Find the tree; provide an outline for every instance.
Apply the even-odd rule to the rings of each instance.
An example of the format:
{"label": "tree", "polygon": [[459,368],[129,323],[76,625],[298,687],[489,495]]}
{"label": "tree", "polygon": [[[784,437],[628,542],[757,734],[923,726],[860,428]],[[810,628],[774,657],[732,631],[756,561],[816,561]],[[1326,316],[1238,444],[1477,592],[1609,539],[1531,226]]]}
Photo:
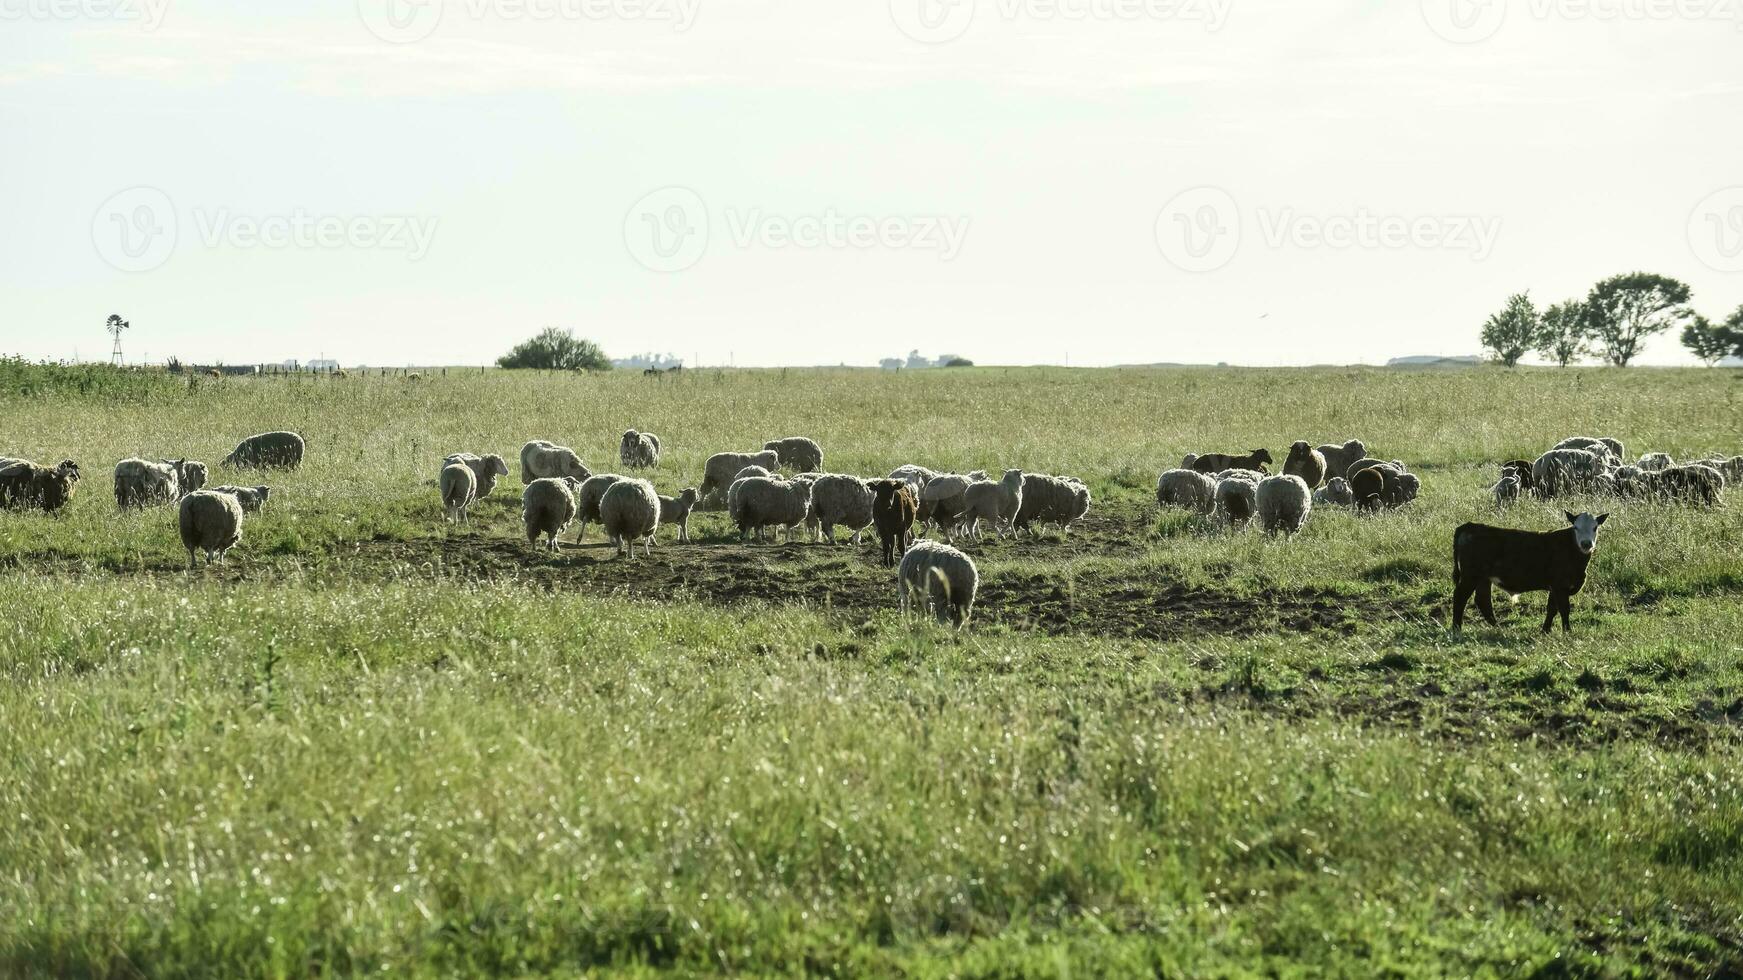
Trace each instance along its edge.
{"label": "tree", "polygon": [[1542,312],[1538,353],[1562,367],[1591,354],[1589,313],[1584,303],[1575,299],[1550,306]]}
{"label": "tree", "polygon": [[1692,314],[1689,321],[1684,327],[1680,338],[1685,347],[1705,365],[1710,367],[1732,352],[1736,345],[1737,340],[1725,326],[1712,324],[1707,318],[1699,314]]}
{"label": "tree", "polygon": [[1587,303],[1593,337],[1602,344],[1604,356],[1615,366],[1625,367],[1638,355],[1649,337],[1666,331],[1689,315],[1686,305],[1692,292],[1686,284],[1668,277],[1642,272],[1634,272],[1614,276],[1596,283],[1588,296]]}
{"label": "tree", "polygon": [[1522,292],[1509,297],[1502,311],[1489,317],[1482,330],[1481,340],[1485,348],[1493,352],[1497,360],[1508,367],[1514,367],[1523,355],[1537,348],[1540,344],[1541,326],[1537,312],[1527,293]]}
{"label": "tree", "polygon": [[599,346],[592,341],[575,337],[571,330],[548,327],[534,337],[518,345],[497,361],[499,367],[507,369],[533,368],[542,369],[602,371],[611,369],[611,363]]}
{"label": "tree", "polygon": [[1743,359],[1743,305],[1740,305],[1727,319],[1722,327],[1718,328],[1725,333],[1732,345],[1730,356]]}

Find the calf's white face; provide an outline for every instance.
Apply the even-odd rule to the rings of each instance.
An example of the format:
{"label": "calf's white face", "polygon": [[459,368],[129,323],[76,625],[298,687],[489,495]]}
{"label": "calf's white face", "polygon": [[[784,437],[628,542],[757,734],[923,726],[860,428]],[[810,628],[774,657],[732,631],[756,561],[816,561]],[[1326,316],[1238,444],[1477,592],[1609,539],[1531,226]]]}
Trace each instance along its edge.
{"label": "calf's white face", "polygon": [[1594,551],[1599,527],[1607,518],[1607,513],[1594,516],[1589,513],[1574,514],[1570,512],[1563,512],[1573,528],[1575,543],[1581,553],[1589,555]]}

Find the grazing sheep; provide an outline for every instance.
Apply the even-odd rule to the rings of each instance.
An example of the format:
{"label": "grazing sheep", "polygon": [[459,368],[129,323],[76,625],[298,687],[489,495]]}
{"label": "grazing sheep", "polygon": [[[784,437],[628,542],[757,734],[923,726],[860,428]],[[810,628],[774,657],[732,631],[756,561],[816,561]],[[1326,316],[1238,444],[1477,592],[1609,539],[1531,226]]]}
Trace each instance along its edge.
{"label": "grazing sheep", "polygon": [[1013,524],[1015,530],[1023,530],[1035,524],[1054,523],[1059,525],[1063,534],[1068,534],[1070,525],[1087,513],[1091,502],[1089,489],[1079,480],[1026,472],[1023,476],[1020,502]]}
{"label": "grazing sheep", "polygon": [[509,470],[505,459],[499,454],[478,455],[469,453],[454,453],[443,458],[442,464],[444,469],[449,465],[456,463],[464,464],[473,474],[476,485],[475,499],[481,499],[487,496],[493,491],[499,476],[508,476]]}
{"label": "grazing sheep", "polygon": [[978,588],[978,572],[971,558],[947,544],[923,540],[915,543],[902,557],[898,571],[898,599],[901,612],[905,619],[909,615],[914,595],[920,596],[922,605],[931,609],[940,623],[949,623],[960,629],[969,621]]}
{"label": "grazing sheep", "polygon": [[1281,532],[1289,536],[1299,532],[1305,525],[1312,511],[1311,493],[1305,479],[1293,474],[1268,476],[1259,482],[1256,489],[1255,511],[1261,528],[1267,533]]}
{"label": "grazing sheep", "polygon": [[1385,489],[1385,479],[1382,468],[1378,466],[1371,466],[1354,474],[1349,480],[1351,491],[1356,507],[1363,510],[1377,510],[1382,506]]}
{"label": "grazing sheep", "polygon": [[1315,450],[1325,460],[1327,477],[1343,476],[1347,482],[1351,464],[1367,456],[1367,450],[1364,442],[1358,439],[1351,439],[1340,446],[1329,444],[1318,446]]}
{"label": "grazing sheep", "polygon": [[1355,501],[1354,494],[1348,481],[1342,477],[1332,477],[1325,485],[1314,492],[1313,499],[1314,506],[1331,505],[1348,507],[1353,505]]}
{"label": "grazing sheep", "polygon": [[1420,479],[1416,474],[1405,472],[1398,475],[1396,492],[1393,498],[1388,501],[1389,505],[1396,507],[1412,502],[1418,497],[1420,490]]}
{"label": "grazing sheep", "polygon": [[1667,453],[1655,452],[1641,456],[1636,465],[1639,470],[1657,472],[1674,465],[1674,460]]}
{"label": "grazing sheep", "polygon": [[1534,465],[1532,460],[1516,459],[1502,463],[1501,474],[1504,477],[1510,473],[1514,475],[1522,492],[1535,492],[1537,488],[1534,472]]}
{"label": "grazing sheep", "polygon": [[1347,479],[1353,476],[1355,472],[1374,466],[1390,467],[1394,471],[1394,475],[1403,473],[1407,470],[1402,461],[1396,460],[1388,461],[1370,457],[1365,457],[1352,464],[1350,468],[1343,473]]}
{"label": "grazing sheep", "polygon": [[1541,497],[1553,497],[1566,493],[1591,489],[1605,472],[1603,456],[1584,449],[1574,448],[1559,448],[1547,452],[1535,461],[1532,468],[1533,480]]}
{"label": "grazing sheep", "polygon": [[536,479],[569,477],[579,481],[584,481],[593,475],[572,449],[543,440],[532,440],[523,445],[520,454],[523,485],[531,485]]}
{"label": "grazing sheep", "polygon": [[1283,474],[1299,476],[1309,489],[1316,488],[1323,482],[1327,472],[1327,463],[1323,454],[1309,446],[1306,441],[1296,441],[1292,445],[1283,465]]}
{"label": "grazing sheep", "polygon": [[179,461],[151,462],[142,458],[132,457],[118,462],[114,471],[114,495],[119,508],[144,507],[176,500],[184,495],[181,486]]}
{"label": "grazing sheep", "polygon": [[644,544],[644,557],[651,556],[651,547],[659,524],[661,508],[659,498],[652,484],[647,480],[624,477],[611,484],[599,504],[601,522],[608,536],[617,542],[619,555],[633,558],[634,544],[639,540]]}
{"label": "grazing sheep", "polygon": [[786,529],[788,542],[792,541],[792,529],[804,523],[810,509],[813,487],[809,481],[783,480],[772,477],[751,477],[735,482],[730,489],[729,517],[739,529],[741,543],[754,531],[759,542],[764,541],[763,528]]}
{"label": "grazing sheep", "polygon": [[1209,515],[1215,510],[1217,481],[1209,475],[1185,468],[1177,468],[1161,472],[1157,486],[1157,502],[1162,507],[1180,507],[1193,510],[1202,515]]}
{"label": "grazing sheep", "polygon": [[1743,482],[1743,455],[1737,455],[1718,461],[1715,466],[1730,483]]}
{"label": "grazing sheep", "polygon": [[884,567],[894,567],[895,556],[905,553],[917,512],[917,501],[912,487],[904,481],[896,479],[872,480],[869,485],[873,493],[873,522],[877,529],[882,549],[882,562]]}
{"label": "grazing sheep", "polygon": [[761,477],[768,477],[776,475],[766,468],[761,466],[747,466],[736,473],[732,478],[732,482],[754,476]]}
{"label": "grazing sheep", "polygon": [[620,443],[620,460],[626,468],[633,469],[658,467],[661,449],[659,437],[650,433],[642,433],[630,428],[623,433]]}
{"label": "grazing sheep", "polygon": [[820,471],[824,454],[816,441],[805,437],[787,437],[765,443],[763,450],[776,452],[779,465],[799,472]]}
{"label": "grazing sheep", "polygon": [[177,469],[181,493],[185,494],[204,488],[208,482],[209,474],[208,468],[204,462],[183,459],[169,462]]}
{"label": "grazing sheep", "polygon": [[27,460],[11,459],[0,459],[0,509],[40,509],[50,514],[58,513],[72,498],[80,478],[79,466],[71,460],[63,460],[53,468],[39,466]]}
{"label": "grazing sheep", "polygon": [[678,529],[678,539],[682,544],[690,541],[687,524],[690,513],[700,497],[697,488],[684,488],[676,497],[660,496],[660,525],[665,526],[675,525]]}
{"label": "grazing sheep", "polygon": [[779,467],[778,453],[772,449],[753,453],[722,452],[714,454],[706,461],[704,476],[699,488],[703,501],[716,509],[724,506],[726,493],[740,471],[751,466],[758,466],[769,472]]}
{"label": "grazing sheep", "polygon": [[229,468],[294,468],[300,465],[305,455],[305,441],[300,435],[285,430],[254,435],[244,439],[236,447],[219,465]]}
{"label": "grazing sheep", "polygon": [[1265,449],[1255,449],[1244,455],[1235,455],[1219,453],[1199,454],[1190,466],[1198,472],[1210,474],[1232,469],[1248,470],[1260,473],[1266,473],[1265,465],[1274,463],[1271,454]]}
{"label": "grazing sheep", "polygon": [[245,514],[261,512],[270,495],[270,487],[264,485],[251,487],[242,487],[225,485],[208,488],[213,492],[226,494],[236,498]]}
{"label": "grazing sheep", "polygon": [[579,523],[576,539],[578,544],[583,538],[588,522],[603,523],[600,508],[601,502],[609,487],[625,477],[617,474],[596,474],[579,482],[576,497],[576,513]]}
{"label": "grazing sheep", "polygon": [[929,523],[934,524],[948,534],[957,526],[967,505],[966,492],[971,484],[987,480],[984,471],[976,471],[967,475],[951,474],[936,474],[917,492],[918,508],[916,516],[917,523],[923,527]]}
{"label": "grazing sheep", "polygon": [[1198,458],[1198,455],[1194,453],[1186,453],[1182,460],[1178,468],[1191,470]]}
{"label": "grazing sheep", "polygon": [[1691,464],[1671,467],[1649,474],[1643,474],[1646,483],[1652,492],[1669,499],[1703,503],[1709,506],[1720,506],[1722,492],[1725,486],[1724,476],[1715,468],[1700,464]]}
{"label": "grazing sheep", "polygon": [[1514,471],[1508,471],[1492,488],[1497,507],[1503,508],[1518,500],[1522,489],[1518,477]]}
{"label": "grazing sheep", "polygon": [[1453,542],[1453,575],[1454,585],[1452,631],[1461,631],[1466,605],[1474,594],[1479,612],[1490,625],[1498,625],[1492,606],[1491,585],[1497,585],[1512,594],[1548,590],[1549,597],[1542,631],[1548,634],[1559,611],[1564,632],[1570,632],[1571,596],[1581,591],[1600,527],[1609,515],[1564,512],[1570,526],[1556,531],[1536,532],[1467,522],[1456,529]]}
{"label": "grazing sheep", "polygon": [[980,522],[984,519],[993,524],[996,536],[1002,536],[1006,528],[1015,536],[1015,519],[1021,507],[1024,477],[1021,469],[1007,469],[999,482],[972,482],[965,491],[965,505],[958,521],[968,525],[968,533],[977,538],[980,534]]}
{"label": "grazing sheep", "polygon": [[240,541],[243,522],[243,510],[237,498],[229,494],[200,490],[182,497],[179,507],[179,529],[182,542],[189,554],[189,570],[196,568],[196,551],[204,551],[209,565],[216,554],[217,564],[223,564],[226,552]]}
{"label": "grazing sheep", "polygon": [[478,481],[473,469],[464,462],[454,462],[444,467],[440,474],[440,490],[445,512],[445,521],[469,523],[468,510],[478,497]]}
{"label": "grazing sheep", "polygon": [[890,473],[888,478],[907,482],[917,495],[937,475],[934,471],[915,464],[905,464],[898,467]]}
{"label": "grazing sheep", "polygon": [[1613,438],[1576,436],[1565,439],[1553,446],[1551,450],[1570,449],[1583,449],[1600,452],[1608,457],[1618,466],[1625,459],[1624,443]]}
{"label": "grazing sheep", "polygon": [[523,520],[529,544],[536,546],[541,536],[545,538],[545,547],[552,552],[559,551],[557,538],[574,518],[577,510],[576,496],[582,484],[573,477],[535,478],[523,491]]}
{"label": "grazing sheep", "polygon": [[1217,513],[1232,525],[1243,525],[1252,517],[1255,510],[1258,475],[1244,469],[1230,472],[1218,482],[1215,496]]}
{"label": "grazing sheep", "polygon": [[873,495],[866,481],[854,476],[839,474],[826,474],[818,477],[812,485],[812,497],[807,523],[817,527],[829,544],[835,544],[834,531],[837,524],[851,530],[851,543],[859,545],[864,528],[871,524]]}

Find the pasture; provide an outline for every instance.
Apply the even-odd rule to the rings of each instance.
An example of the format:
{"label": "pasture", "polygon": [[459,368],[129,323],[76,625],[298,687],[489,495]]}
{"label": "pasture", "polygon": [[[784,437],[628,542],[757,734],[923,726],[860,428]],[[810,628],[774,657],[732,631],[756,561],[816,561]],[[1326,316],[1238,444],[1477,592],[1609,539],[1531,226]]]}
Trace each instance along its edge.
{"label": "pasture", "polygon": [[[1743,378],[1722,370],[984,370],[685,371],[681,376],[436,373],[403,378],[152,379],[33,387],[27,375],[0,392],[0,455],[80,462],[86,479],[62,516],[0,512],[0,974],[50,976],[581,973],[597,970],[944,976],[1257,973],[1703,974],[1743,970],[1743,500],[1720,509],[1589,497],[1496,509],[1487,489],[1501,460],[1535,456],[1565,435],[1616,435],[1632,453],[1743,453]],[[875,545],[740,544],[720,512],[696,513],[689,546],[663,528],[651,559],[618,560],[596,528],[554,557],[530,549],[520,528],[518,447],[535,436],[574,447],[595,472],[616,471],[618,435],[630,426],[662,437],[661,494],[697,484],[707,455],[802,433],[823,444],[826,470],[880,476],[899,464],[1077,475],[1093,488],[1092,511],[1071,533],[969,543],[983,586],[969,630],[903,621]],[[1155,507],[1155,477],[1187,453],[1353,438],[1422,476],[1420,499],[1372,517],[1324,507],[1288,542]],[[1451,529],[1467,519],[1549,530],[1567,509],[1610,512],[1569,635],[1539,635],[1543,594],[1501,604],[1502,626],[1449,635]],[[217,461],[248,433],[283,428],[309,440],[301,469],[235,480],[274,487],[226,565],[187,572],[172,507],[118,513],[108,485],[114,461],[136,453]],[[501,452],[513,469],[464,527],[444,525],[435,482],[442,454]]]}

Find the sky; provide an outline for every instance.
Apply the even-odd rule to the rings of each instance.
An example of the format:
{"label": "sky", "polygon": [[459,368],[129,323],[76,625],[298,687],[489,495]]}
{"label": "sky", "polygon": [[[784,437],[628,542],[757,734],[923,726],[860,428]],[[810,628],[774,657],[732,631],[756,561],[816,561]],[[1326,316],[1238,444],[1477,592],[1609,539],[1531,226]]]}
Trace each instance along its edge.
{"label": "sky", "polygon": [[[109,313],[128,318],[128,359],[240,363],[329,357],[350,365],[483,364],[547,325],[571,328],[617,356],[656,350],[708,365],[867,364],[917,348],[992,364],[1214,362],[1260,365],[1381,362],[1394,355],[1475,353],[1482,319],[1521,289],[1543,304],[1583,295],[1597,278],[1642,268],[1690,283],[1696,309],[1718,321],[1743,303],[1743,0],[420,0],[328,0],[257,6],[207,0],[0,0],[0,354],[105,360]],[[1689,363],[1672,334],[1650,344],[1642,363]]]}

